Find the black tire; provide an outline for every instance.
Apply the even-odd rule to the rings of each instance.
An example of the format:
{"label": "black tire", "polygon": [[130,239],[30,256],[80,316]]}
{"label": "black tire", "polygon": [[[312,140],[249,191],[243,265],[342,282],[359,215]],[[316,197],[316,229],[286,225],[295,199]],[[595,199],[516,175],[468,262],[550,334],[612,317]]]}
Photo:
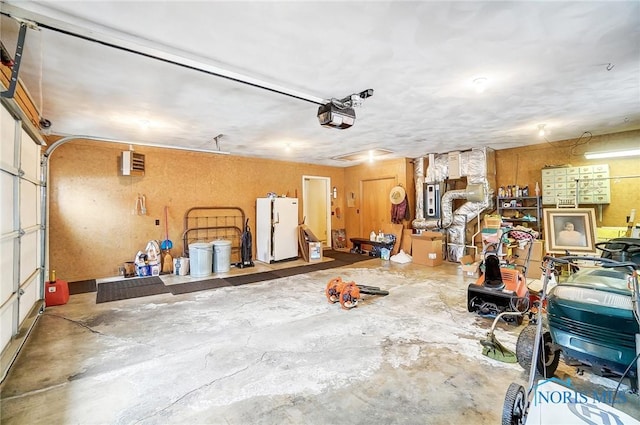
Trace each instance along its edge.
{"label": "black tire", "polygon": [[539,357],[536,370],[546,378],[553,376],[558,367],[560,359],[560,350],[554,348],[552,339],[549,331],[544,331],[542,337],[543,338]]}
{"label": "black tire", "polygon": [[515,383],[511,383],[506,393],[503,406],[502,421],[502,425],[524,425],[525,421],[525,416],[527,404],[527,397],[524,388],[520,385]]}
{"label": "black tire", "polygon": [[474,312],[478,310],[474,304],[474,300],[477,298],[473,295],[473,288],[477,287],[478,286],[472,283],[468,285],[467,296],[467,306],[468,312]]}
{"label": "black tire", "polygon": [[[559,364],[560,356],[560,350],[554,349],[552,339],[549,331],[542,331],[540,351],[536,365],[537,372],[546,378],[553,376]],[[518,338],[516,345],[516,355],[518,362],[523,369],[530,370],[531,366],[535,341],[536,329],[536,325],[529,325],[523,329]]]}
{"label": "black tire", "polygon": [[529,325],[524,328],[519,335],[517,340],[516,347],[516,355],[519,365],[525,370],[529,370],[531,366],[531,361],[533,354],[534,342],[536,331],[536,325]]}

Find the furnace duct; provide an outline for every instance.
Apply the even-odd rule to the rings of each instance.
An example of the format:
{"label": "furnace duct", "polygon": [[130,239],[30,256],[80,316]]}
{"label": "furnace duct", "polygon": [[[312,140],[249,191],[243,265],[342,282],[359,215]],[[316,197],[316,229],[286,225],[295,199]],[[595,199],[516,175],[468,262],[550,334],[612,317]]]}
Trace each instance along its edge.
{"label": "furnace duct", "polygon": [[[465,231],[467,223],[477,217],[483,211],[492,206],[495,171],[493,150],[485,148],[480,148],[467,151],[442,154],[429,154],[429,163],[425,176],[424,167],[424,158],[418,158],[415,162],[416,198],[416,218],[412,223],[412,228],[420,230],[446,230],[448,237],[448,255],[450,260],[457,261],[464,255],[465,242]],[[466,177],[467,187],[463,189],[446,191],[441,198],[436,200],[439,204],[439,213],[437,218],[426,217],[424,204],[425,194],[424,183],[431,184],[438,184],[452,178]],[[453,212],[453,202],[458,199],[467,199],[465,203]]]}

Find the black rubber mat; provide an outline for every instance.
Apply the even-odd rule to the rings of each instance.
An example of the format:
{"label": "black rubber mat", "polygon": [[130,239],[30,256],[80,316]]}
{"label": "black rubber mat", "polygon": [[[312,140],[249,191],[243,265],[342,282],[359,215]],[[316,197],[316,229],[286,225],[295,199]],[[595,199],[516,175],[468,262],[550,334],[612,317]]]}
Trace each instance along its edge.
{"label": "black rubber mat", "polygon": [[287,277],[299,274],[301,274],[343,266],[349,264],[341,261],[336,260],[334,261],[322,262],[318,263],[284,269],[276,270],[271,272],[279,277]]}
{"label": "black rubber mat", "polygon": [[155,277],[136,278],[132,278],[119,281],[102,283],[97,285],[97,290],[96,303],[101,303],[133,298],[141,297],[166,293],[170,293],[169,287],[165,286],[160,278]]}
{"label": "black rubber mat", "polygon": [[[275,269],[272,273],[280,278],[287,277],[300,274],[312,272],[318,270],[307,266],[300,266],[294,267],[284,269],[276,270]],[[333,261],[330,263],[334,263]]]}
{"label": "black rubber mat", "polygon": [[97,290],[97,284],[95,279],[90,279],[92,280],[87,280],[71,282],[68,283],[69,295],[72,295],[85,293],[96,292]]}
{"label": "black rubber mat", "polygon": [[277,279],[279,276],[272,272],[261,272],[259,273],[251,274],[229,277],[223,279],[233,286],[237,286],[246,284],[259,282],[268,280]]}
{"label": "black rubber mat", "polygon": [[215,278],[206,280],[186,283],[182,284],[168,285],[169,290],[173,295],[177,295],[205,290],[218,288],[228,286],[232,286],[232,284],[223,279],[219,278]]}
{"label": "black rubber mat", "polygon": [[[360,261],[364,261],[373,258],[365,255],[330,250],[326,250],[322,254],[335,260],[308,264],[300,266],[265,272],[222,278],[216,278],[174,285],[164,285],[160,277],[131,278],[114,282],[102,283],[97,286],[96,303],[100,303],[167,293],[176,295],[229,286],[236,286],[264,281],[338,267],[346,266]],[[96,280],[73,282],[74,286],[78,285],[74,293],[92,292],[96,290]]]}
{"label": "black rubber mat", "polygon": [[347,264],[351,264],[362,261],[368,260],[373,258],[375,258],[367,255],[331,250],[323,250],[323,255],[343,262]]}

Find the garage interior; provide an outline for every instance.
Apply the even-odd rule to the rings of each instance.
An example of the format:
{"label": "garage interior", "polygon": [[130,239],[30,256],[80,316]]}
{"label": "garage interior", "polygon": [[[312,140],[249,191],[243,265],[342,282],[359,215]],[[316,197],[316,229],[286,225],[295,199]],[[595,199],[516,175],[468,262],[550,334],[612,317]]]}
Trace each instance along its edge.
{"label": "garage interior", "polygon": [[[494,319],[468,311],[468,286],[482,278],[489,240],[514,225],[536,236],[526,265],[514,240],[503,251],[524,274],[529,288],[541,288],[545,256],[565,255],[553,239],[554,215],[584,214],[589,245],[577,255],[599,254],[594,245],[620,237],[639,238],[640,178],[640,3],[631,1],[612,2],[61,2],[1,1],[0,5],[1,73],[1,287],[2,373],[0,419],[3,424],[96,423],[459,424],[504,422],[505,393],[513,382],[527,388],[530,372],[517,363],[500,362],[481,353]],[[560,361],[554,376],[579,393],[619,397],[614,407],[631,418],[640,418],[640,399],[631,379],[601,375],[587,366]],[[295,199],[294,256],[276,257],[258,211],[259,200]],[[327,284],[338,277],[364,290],[353,309],[327,301]],[[231,240],[228,262],[219,270],[215,255],[199,258],[194,244]],[[518,323],[496,322],[496,338],[511,350],[533,317]],[[50,283],[62,282],[72,294],[61,301],[49,292]],[[388,253],[370,238],[371,233],[395,237]],[[101,292],[121,282],[128,292],[104,299]],[[172,261],[190,258],[191,274],[181,275]],[[252,240],[247,265],[242,245],[248,229]],[[155,264],[149,251],[166,242]],[[624,153],[590,160],[586,154]],[[378,287],[388,294],[368,294],[365,287]],[[318,243],[323,254],[309,256]]]}

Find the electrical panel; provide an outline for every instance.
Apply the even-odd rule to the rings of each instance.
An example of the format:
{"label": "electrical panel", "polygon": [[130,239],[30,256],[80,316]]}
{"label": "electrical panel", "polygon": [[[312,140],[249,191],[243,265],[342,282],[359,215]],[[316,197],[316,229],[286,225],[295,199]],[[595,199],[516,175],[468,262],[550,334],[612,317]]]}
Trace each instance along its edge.
{"label": "electrical panel", "polygon": [[426,218],[440,218],[440,185],[437,183],[424,183],[424,204],[425,202],[424,210]]}

